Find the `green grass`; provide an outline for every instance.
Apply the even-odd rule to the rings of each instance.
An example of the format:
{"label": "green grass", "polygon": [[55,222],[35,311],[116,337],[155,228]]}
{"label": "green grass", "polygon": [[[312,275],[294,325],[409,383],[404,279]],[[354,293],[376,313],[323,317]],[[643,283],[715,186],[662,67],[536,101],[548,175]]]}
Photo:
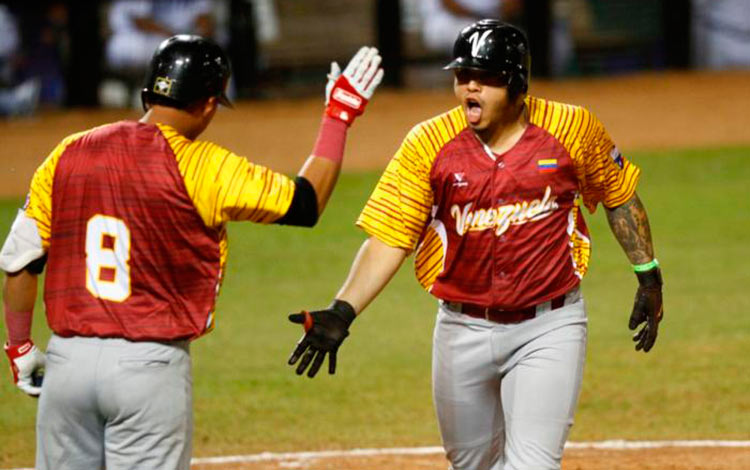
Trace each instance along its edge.
{"label": "green grass", "polygon": [[[379,446],[438,445],[439,439],[430,393],[430,352],[436,302],[417,285],[408,263],[356,324],[339,355],[339,370],[333,378],[324,373],[313,380],[297,377],[284,362],[302,331],[285,320],[289,311],[326,306],[343,280],[364,235],[352,225],[378,174],[345,174],[320,225],[313,230],[237,223],[230,227],[230,262],[219,304],[216,330],[193,344],[195,408],[195,455]],[[636,284],[625,257],[609,231],[602,211],[587,217],[594,242],[593,264],[584,284],[590,320],[589,350],[582,394],[571,439],[659,439],[682,438],[746,439],[750,432],[750,375],[747,370],[750,353],[750,267],[747,262],[750,249],[749,148],[671,153],[638,153],[632,159],[645,170],[638,191],[649,212],[657,251],[664,270],[666,316],[655,349],[647,355],[633,352],[627,322]],[[0,464],[3,468],[33,463],[35,402],[13,388],[7,376],[0,379]],[[20,200],[0,203],[0,232],[6,234]],[[43,345],[49,335],[38,307],[33,337]]]}

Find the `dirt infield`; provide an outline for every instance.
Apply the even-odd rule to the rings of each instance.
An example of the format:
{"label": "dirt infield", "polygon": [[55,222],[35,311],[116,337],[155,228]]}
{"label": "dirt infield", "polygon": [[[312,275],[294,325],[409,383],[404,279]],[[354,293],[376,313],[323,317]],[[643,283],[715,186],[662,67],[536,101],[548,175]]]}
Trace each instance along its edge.
{"label": "dirt infield", "polygon": [[[578,449],[566,450],[562,470],[735,470],[750,468],[750,448],[710,448],[674,448],[623,450]],[[292,459],[245,463],[207,464],[192,465],[193,470],[277,470],[281,469],[328,470],[415,470],[423,469],[438,470],[448,469],[448,462],[442,454],[431,454],[427,455],[390,455],[359,457],[342,457],[307,459]]]}
{"label": "dirt infield", "polygon": [[[619,146],[626,153],[631,150],[648,148],[703,147],[750,144],[745,110],[750,109],[750,72],[726,72],[722,73],[653,74],[604,79],[594,79],[554,82],[532,81],[531,93],[547,98],[586,106],[600,117]],[[204,136],[254,161],[288,173],[296,171],[312,147],[322,106],[320,98],[240,103],[235,111],[220,112]],[[440,91],[383,91],[376,96],[366,115],[353,126],[347,150],[345,170],[382,169],[410,127],[418,122],[452,107],[455,101],[450,90]],[[72,112],[45,113],[38,117],[0,123],[3,163],[0,175],[0,197],[25,195],[29,179],[36,167],[62,137],[103,123],[140,116],[137,112],[76,110]]]}
{"label": "dirt infield", "polygon": [[[651,448],[647,445],[628,448],[621,446],[601,446],[579,445],[575,448],[566,448],[563,463],[563,470],[728,470],[750,468],[750,447],[726,447],[712,446],[684,448],[684,442],[678,446]],[[381,452],[374,449],[338,453],[334,452],[290,454],[265,454],[222,459],[202,459],[191,467],[196,470],[274,470],[288,468],[328,470],[425,469],[439,469],[449,467],[446,459],[437,448],[415,448],[411,449],[385,449]]]}

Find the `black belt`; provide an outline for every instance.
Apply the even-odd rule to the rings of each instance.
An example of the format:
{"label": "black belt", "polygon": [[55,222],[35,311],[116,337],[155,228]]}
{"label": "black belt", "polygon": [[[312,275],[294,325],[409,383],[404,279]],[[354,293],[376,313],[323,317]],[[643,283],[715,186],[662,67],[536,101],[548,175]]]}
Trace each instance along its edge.
{"label": "black belt", "polygon": [[[544,306],[546,302],[538,305],[521,309],[507,310],[468,303],[450,302],[443,302],[450,309],[475,318],[479,318],[501,324],[518,323],[536,317],[538,308]],[[565,305],[566,293],[549,300],[550,310],[559,309]]]}

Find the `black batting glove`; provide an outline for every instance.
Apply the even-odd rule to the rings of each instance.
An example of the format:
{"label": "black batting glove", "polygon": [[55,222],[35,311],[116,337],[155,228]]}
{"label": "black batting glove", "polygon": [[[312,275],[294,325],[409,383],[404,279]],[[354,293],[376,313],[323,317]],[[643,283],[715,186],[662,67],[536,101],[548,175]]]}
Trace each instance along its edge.
{"label": "black batting glove", "polygon": [[630,317],[629,326],[630,330],[634,330],[640,325],[645,322],[642,328],[633,336],[633,340],[636,344],[635,349],[639,351],[649,352],[657,338],[659,323],[663,316],[662,287],[663,283],[660,268],[656,268],[643,272],[636,272],[639,284],[632,313]]}
{"label": "black batting glove", "polygon": [[329,374],[335,374],[337,350],[349,334],[348,329],[356,317],[355,309],[347,301],[335,300],[328,309],[310,312],[305,311],[288,315],[291,322],[304,325],[305,333],[298,343],[288,360],[288,365],[294,365],[301,358],[296,370],[297,375],[302,375],[311,363],[307,373],[308,377],[314,377],[324,361],[326,354],[329,354]]}

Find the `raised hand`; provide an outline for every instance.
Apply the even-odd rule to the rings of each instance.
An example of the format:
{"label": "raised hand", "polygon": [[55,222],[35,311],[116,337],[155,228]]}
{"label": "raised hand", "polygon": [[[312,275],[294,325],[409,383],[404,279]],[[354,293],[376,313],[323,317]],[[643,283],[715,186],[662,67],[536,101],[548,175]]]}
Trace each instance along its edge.
{"label": "raised hand", "polygon": [[336,62],[332,62],[326,87],[326,114],[351,125],[355,118],[363,113],[366,105],[372,97],[377,86],[381,83],[384,73],[383,69],[379,67],[382,59],[375,47],[362,47],[350,61],[342,73],[339,66]]}

